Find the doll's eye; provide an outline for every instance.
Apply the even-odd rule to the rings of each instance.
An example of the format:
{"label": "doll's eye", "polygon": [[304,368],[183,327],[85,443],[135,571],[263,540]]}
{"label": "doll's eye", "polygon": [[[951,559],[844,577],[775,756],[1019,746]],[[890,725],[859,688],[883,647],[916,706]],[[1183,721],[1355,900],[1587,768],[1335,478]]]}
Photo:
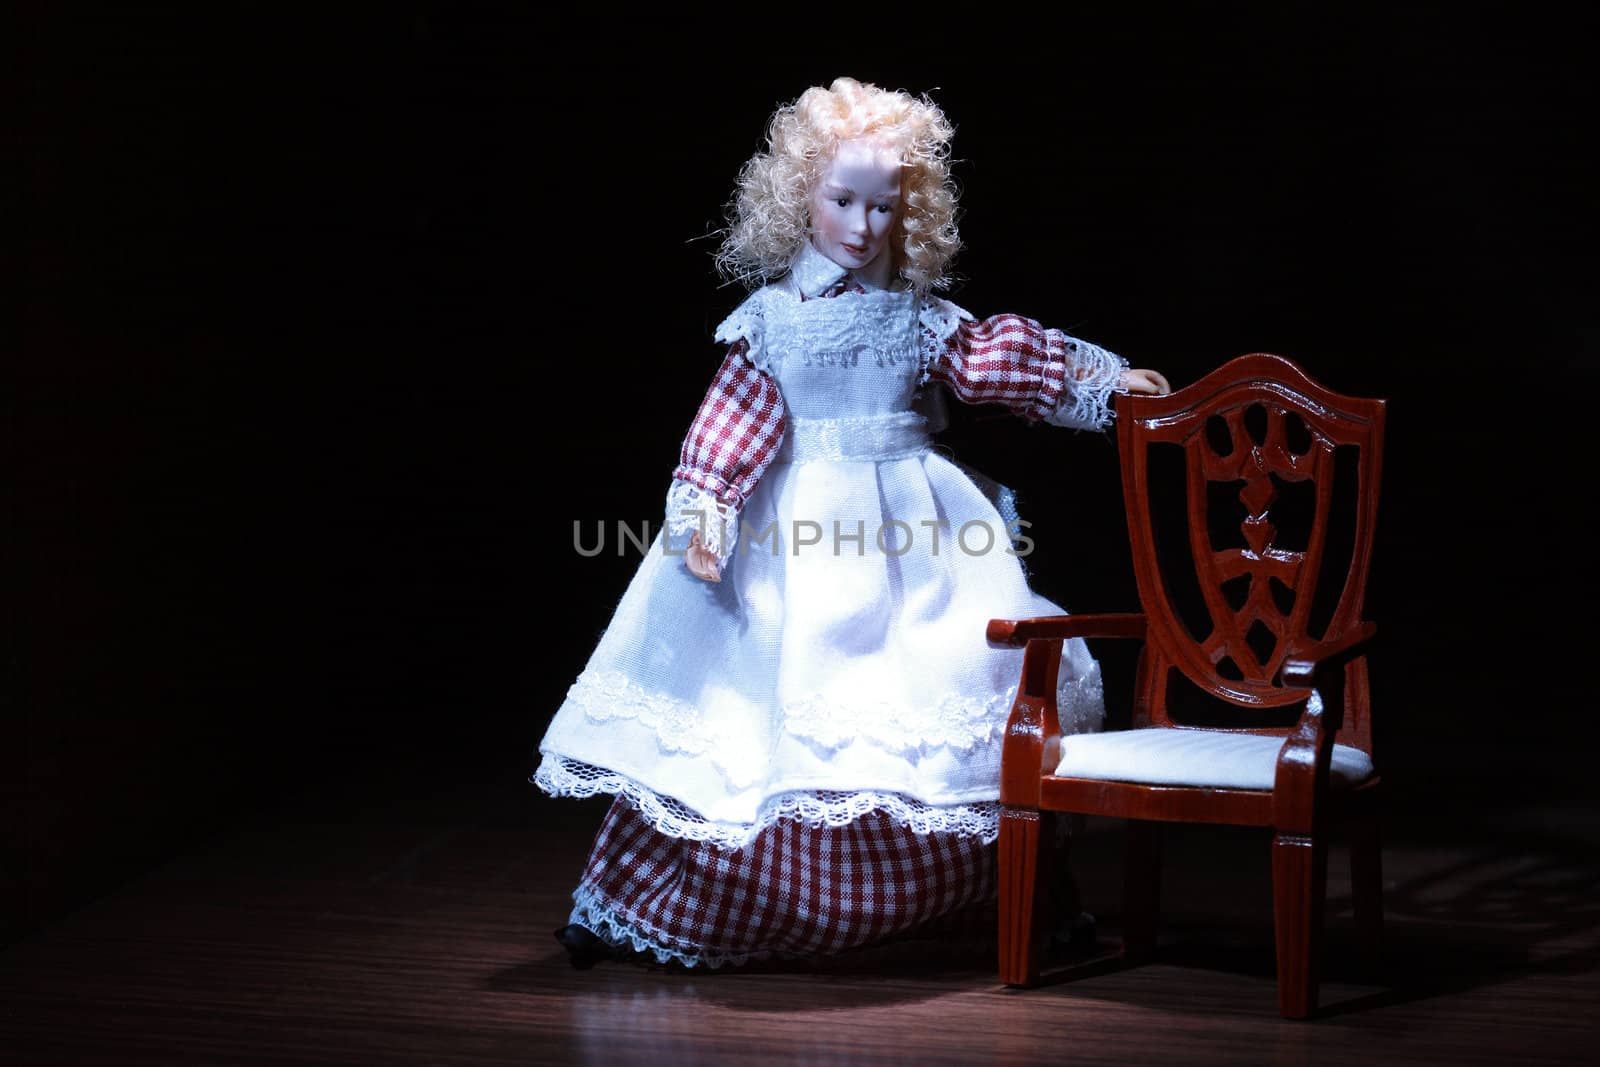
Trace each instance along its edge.
{"label": "doll's eye", "polygon": [[887,214],[893,211],[893,206],[889,204],[881,204],[876,208],[880,213]]}
{"label": "doll's eye", "polygon": [[847,207],[849,204],[849,199],[846,197],[835,198],[836,205],[840,207]]}

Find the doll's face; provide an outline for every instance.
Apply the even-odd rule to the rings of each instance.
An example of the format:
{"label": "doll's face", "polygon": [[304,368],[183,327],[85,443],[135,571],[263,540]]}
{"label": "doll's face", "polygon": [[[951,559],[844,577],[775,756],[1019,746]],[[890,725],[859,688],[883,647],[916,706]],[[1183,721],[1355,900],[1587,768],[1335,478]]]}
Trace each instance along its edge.
{"label": "doll's face", "polygon": [[888,285],[892,260],[888,244],[900,207],[901,167],[894,153],[866,139],[841,141],[810,198],[811,238],[816,248],[835,263],[854,272],[882,288]]}

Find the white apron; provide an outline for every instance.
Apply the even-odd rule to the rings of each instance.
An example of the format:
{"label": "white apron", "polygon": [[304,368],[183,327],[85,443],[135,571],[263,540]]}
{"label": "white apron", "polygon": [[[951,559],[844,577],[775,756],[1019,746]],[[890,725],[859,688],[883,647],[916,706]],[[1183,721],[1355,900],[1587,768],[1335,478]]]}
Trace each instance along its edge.
{"label": "white apron", "polygon": [[[958,467],[930,448],[925,422],[911,409],[919,375],[917,298],[911,292],[873,291],[805,301],[771,287],[764,291],[763,365],[780,385],[788,418],[782,450],[746,503],[735,549],[716,585],[692,577],[681,558],[685,540],[657,538],[625,593],[605,634],[546,732],[535,782],[553,795],[626,795],[663,833],[737,848],[779,817],[837,826],[876,809],[917,830],[997,837],[1001,740],[1021,664],[1021,650],[990,648],[984,637],[988,619],[1063,614],[1061,608],[1030,590],[1001,516],[988,496]],[[1066,642],[1060,685],[1063,732],[1097,729],[1104,715],[1098,668],[1081,640]]]}

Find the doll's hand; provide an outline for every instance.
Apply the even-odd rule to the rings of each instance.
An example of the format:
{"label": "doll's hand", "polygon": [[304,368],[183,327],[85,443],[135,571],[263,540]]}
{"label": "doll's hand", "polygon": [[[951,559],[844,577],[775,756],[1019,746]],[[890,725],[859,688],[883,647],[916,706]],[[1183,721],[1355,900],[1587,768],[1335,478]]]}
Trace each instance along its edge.
{"label": "doll's hand", "polygon": [[708,550],[702,545],[699,532],[697,531],[692,534],[685,556],[686,565],[693,575],[703,580],[715,583],[720,582],[720,570],[716,554]]}
{"label": "doll's hand", "polygon": [[1170,384],[1164,376],[1157,371],[1146,369],[1128,369],[1121,372],[1119,380],[1119,387],[1126,392],[1150,395],[1166,395],[1172,391]]}

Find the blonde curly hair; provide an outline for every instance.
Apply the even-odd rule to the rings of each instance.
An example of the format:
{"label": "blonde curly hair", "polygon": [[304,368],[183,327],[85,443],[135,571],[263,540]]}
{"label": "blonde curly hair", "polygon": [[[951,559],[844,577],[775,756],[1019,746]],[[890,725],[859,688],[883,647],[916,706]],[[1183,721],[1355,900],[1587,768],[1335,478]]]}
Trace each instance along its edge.
{"label": "blonde curly hair", "polygon": [[721,275],[752,289],[785,274],[809,237],[809,198],[841,141],[868,136],[897,154],[902,166],[901,208],[890,241],[893,272],[919,293],[947,287],[946,267],[961,245],[956,224],[956,190],[949,172],[949,144],[954,129],[933,101],[841,76],[828,87],[809,87],[795,102],[776,109],[767,134],[767,150],[754,155],[740,169],[735,196],[728,206],[726,235],[714,258]]}

